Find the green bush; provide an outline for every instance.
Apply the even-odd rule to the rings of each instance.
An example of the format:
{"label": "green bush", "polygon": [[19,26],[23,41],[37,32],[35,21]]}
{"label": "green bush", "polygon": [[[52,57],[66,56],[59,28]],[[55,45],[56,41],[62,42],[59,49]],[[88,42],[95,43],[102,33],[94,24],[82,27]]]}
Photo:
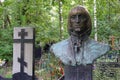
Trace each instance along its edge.
{"label": "green bush", "polygon": [[8,29],[10,28],[6,29],[1,29],[0,32],[0,58],[2,59],[6,59],[10,61],[12,60],[12,49],[13,45],[11,44],[13,44],[12,33],[13,32],[12,29]]}

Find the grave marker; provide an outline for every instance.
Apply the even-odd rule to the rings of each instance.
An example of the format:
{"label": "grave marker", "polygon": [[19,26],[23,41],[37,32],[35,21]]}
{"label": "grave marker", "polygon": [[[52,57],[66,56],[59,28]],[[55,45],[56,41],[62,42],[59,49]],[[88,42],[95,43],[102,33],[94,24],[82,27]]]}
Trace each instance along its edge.
{"label": "grave marker", "polygon": [[13,52],[13,80],[17,79],[18,80],[34,80],[34,65],[33,67],[34,63],[34,56],[33,58],[34,54],[34,46],[35,34],[34,30],[35,32],[34,28],[28,27],[18,27],[14,28],[14,37]]}

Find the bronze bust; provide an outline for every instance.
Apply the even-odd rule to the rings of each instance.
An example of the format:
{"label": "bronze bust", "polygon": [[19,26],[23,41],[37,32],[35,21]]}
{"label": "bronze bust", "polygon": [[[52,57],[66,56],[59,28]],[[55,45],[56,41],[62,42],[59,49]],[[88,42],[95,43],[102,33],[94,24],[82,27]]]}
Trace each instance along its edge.
{"label": "bronze bust", "polygon": [[65,76],[64,80],[92,80],[92,63],[99,57],[103,55],[108,51],[110,50],[110,46],[106,44],[101,43],[89,38],[90,34],[91,34],[92,26],[91,19],[89,14],[87,10],[82,6],[76,6],[69,12],[68,21],[68,30],[70,37],[67,39],[57,43],[51,46],[51,52],[54,53],[55,56],[61,60],[64,65],[64,68]]}

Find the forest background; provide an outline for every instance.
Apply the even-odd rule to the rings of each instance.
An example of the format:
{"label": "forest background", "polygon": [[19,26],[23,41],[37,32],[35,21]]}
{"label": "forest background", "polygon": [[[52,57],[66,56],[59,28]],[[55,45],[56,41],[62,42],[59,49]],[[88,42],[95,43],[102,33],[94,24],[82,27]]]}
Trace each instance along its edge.
{"label": "forest background", "polygon": [[92,28],[92,33],[90,37],[99,40],[97,41],[107,42],[109,41],[109,37],[111,36],[115,36],[116,38],[120,37],[120,0],[4,0],[0,0],[0,59],[7,59],[10,61],[12,61],[13,45],[13,31],[14,27],[33,27],[37,30],[35,31],[36,35],[36,43],[38,40],[41,44],[41,46],[43,46],[47,43],[53,41],[57,42],[63,39],[65,39],[69,36],[67,30],[67,19],[69,11],[71,8],[77,5],[82,5],[86,7],[90,13],[92,20],[92,24],[93,24]]}

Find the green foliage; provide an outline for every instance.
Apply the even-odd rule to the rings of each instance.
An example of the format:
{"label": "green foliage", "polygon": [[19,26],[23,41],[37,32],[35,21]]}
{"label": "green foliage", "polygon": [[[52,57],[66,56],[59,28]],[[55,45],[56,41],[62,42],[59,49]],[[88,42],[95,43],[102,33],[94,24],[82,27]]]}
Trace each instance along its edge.
{"label": "green foliage", "polygon": [[3,67],[5,68],[1,67],[0,68],[0,75],[3,77],[8,78],[12,78],[12,67]]}
{"label": "green foliage", "polygon": [[12,42],[13,44],[12,40],[13,42],[12,37],[12,29],[1,29],[0,32],[0,58],[3,59],[8,59],[10,62],[12,59]]}
{"label": "green foliage", "polygon": [[114,36],[119,37],[120,32],[119,29],[120,27],[118,22],[119,20],[119,18],[120,14],[119,16],[120,13],[118,9],[120,9],[120,6],[118,5],[119,1],[117,0],[108,1],[110,0],[103,0],[105,1],[98,0],[97,3],[97,24],[98,36],[98,40],[104,40],[104,39],[108,40],[109,36],[113,35]]}
{"label": "green foliage", "polygon": [[[15,27],[32,26],[36,28],[36,41],[39,41],[43,43],[44,44],[51,41],[58,41],[60,40],[59,13],[59,0],[6,0],[0,4],[0,57],[10,59],[9,57],[13,56],[12,55],[12,38],[13,30],[11,30]],[[98,36],[98,40],[102,41],[104,40],[108,40],[109,36],[114,35],[112,36],[119,37],[120,33],[120,9],[120,4],[119,6],[120,1],[118,0],[97,0],[96,4],[97,6],[97,24]],[[62,14],[61,12],[62,20],[62,24],[61,24],[63,28],[62,31],[62,35],[63,39],[66,39],[68,37],[67,26],[67,19],[69,11],[71,8],[77,5],[83,5],[87,8],[90,13],[92,20],[93,25],[94,23],[94,5],[93,0],[61,0],[62,4]],[[93,39],[95,31],[94,30],[94,25],[93,28],[91,36]]]}

